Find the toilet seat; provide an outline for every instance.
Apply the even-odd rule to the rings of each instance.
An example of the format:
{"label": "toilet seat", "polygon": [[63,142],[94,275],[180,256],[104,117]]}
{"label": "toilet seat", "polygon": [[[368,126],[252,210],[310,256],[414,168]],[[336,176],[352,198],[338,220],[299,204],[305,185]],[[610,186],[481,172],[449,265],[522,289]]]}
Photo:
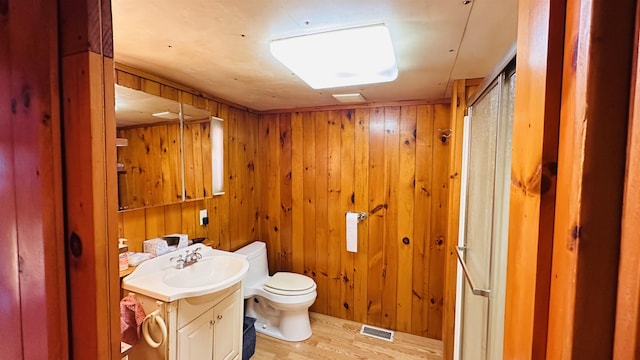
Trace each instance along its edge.
{"label": "toilet seat", "polygon": [[283,272],[276,273],[265,281],[263,288],[266,291],[274,294],[290,296],[303,295],[314,291],[316,287],[315,281],[307,276],[294,273]]}

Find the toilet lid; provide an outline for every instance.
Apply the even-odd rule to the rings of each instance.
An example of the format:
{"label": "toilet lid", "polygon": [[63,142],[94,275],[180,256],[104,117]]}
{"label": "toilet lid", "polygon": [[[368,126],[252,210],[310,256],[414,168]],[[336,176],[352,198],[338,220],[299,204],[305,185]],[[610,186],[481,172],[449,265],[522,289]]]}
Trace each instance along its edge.
{"label": "toilet lid", "polygon": [[284,295],[300,295],[308,293],[315,289],[315,282],[310,278],[306,276],[294,273],[284,272],[278,272],[266,280],[263,289],[272,293]]}

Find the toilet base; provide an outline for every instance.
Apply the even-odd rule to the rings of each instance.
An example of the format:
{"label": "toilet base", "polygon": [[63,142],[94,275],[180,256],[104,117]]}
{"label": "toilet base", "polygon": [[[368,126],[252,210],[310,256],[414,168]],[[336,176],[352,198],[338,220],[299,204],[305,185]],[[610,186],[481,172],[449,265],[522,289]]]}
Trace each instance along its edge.
{"label": "toilet base", "polygon": [[302,341],[308,339],[312,334],[307,307],[306,306],[301,309],[277,310],[270,301],[260,297],[255,297],[247,300],[246,312],[246,316],[252,317],[256,318],[255,328],[257,332],[283,340],[288,341]]}

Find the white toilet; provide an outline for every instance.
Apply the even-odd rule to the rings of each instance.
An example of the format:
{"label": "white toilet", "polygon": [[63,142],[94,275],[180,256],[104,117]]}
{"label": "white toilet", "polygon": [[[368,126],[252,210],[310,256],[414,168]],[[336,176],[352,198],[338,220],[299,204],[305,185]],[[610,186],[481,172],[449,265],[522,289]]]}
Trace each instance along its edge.
{"label": "white toilet", "polygon": [[304,275],[286,272],[277,272],[270,278],[268,268],[266,246],[264,242],[257,241],[239,249],[235,253],[245,255],[249,263],[249,270],[244,281],[244,296],[246,300],[246,315],[257,319],[255,323],[256,331],[277,338],[288,341],[301,341],[310,337],[312,333],[308,313],[308,309],[315,301],[317,294],[314,280]]}

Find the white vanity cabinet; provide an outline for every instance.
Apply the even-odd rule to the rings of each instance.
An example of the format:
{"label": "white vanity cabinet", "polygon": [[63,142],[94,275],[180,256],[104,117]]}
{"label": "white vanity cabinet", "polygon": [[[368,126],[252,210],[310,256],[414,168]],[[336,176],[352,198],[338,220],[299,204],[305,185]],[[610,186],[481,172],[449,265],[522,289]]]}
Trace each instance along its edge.
{"label": "white vanity cabinet", "polygon": [[243,330],[243,304],[242,281],[248,270],[249,264],[243,255],[216,250],[201,244],[195,244],[186,248],[184,259],[190,254],[199,254],[196,260],[176,266],[177,262],[171,259],[176,255],[171,253],[165,254],[146,261],[138,266],[133,272],[122,280],[122,289],[129,292],[139,302],[147,316],[142,325],[143,340],[134,345],[129,354],[129,360],[232,360],[241,358]]}
{"label": "white vanity cabinet", "polygon": [[192,298],[178,299],[177,313],[176,350],[178,359],[198,359],[229,360],[240,359],[242,345],[243,303],[240,285],[237,285],[217,293]]}
{"label": "white vanity cabinet", "polygon": [[[178,305],[178,314],[177,347],[178,359],[198,359],[231,360],[240,359],[242,344],[242,299],[240,289],[236,289],[232,294],[211,299],[205,299],[216,294],[190,299],[181,299]],[[203,299],[206,303],[198,303]],[[199,312],[206,307],[205,312]],[[194,319],[194,313],[199,313]]]}
{"label": "white vanity cabinet", "polygon": [[141,338],[128,355],[130,360],[241,360],[243,324],[243,300],[241,282],[215,293],[205,295],[185,298],[169,302],[164,302],[142,294],[135,294],[136,299],[140,302],[147,314],[159,308],[161,318],[166,322],[166,338],[157,326],[150,325],[149,333],[154,341],[159,342],[163,339],[162,344],[156,348],[152,348]]}

